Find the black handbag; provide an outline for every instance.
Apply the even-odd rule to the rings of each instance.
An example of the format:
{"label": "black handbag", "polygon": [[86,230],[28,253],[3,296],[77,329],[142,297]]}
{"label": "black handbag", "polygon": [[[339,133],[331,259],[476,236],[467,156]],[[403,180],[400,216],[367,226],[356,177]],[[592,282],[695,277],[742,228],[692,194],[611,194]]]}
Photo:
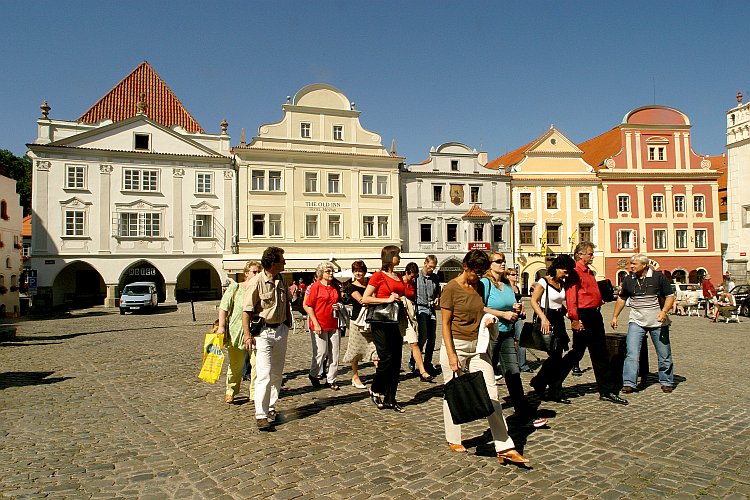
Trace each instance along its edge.
{"label": "black handbag", "polygon": [[[524,322],[519,340],[519,346],[522,347],[548,352],[552,351],[555,347],[554,342],[555,336],[552,323],[550,326],[550,331],[547,335],[541,332],[541,318],[535,314],[532,322]],[[549,293],[545,289],[545,309],[544,307],[545,316],[547,316],[549,311]],[[549,288],[549,283],[545,280]]]}
{"label": "black handbag", "polygon": [[[401,305],[401,301],[395,301],[391,303],[368,304],[365,321],[367,322],[390,323],[397,324],[399,321],[399,317]],[[391,291],[390,287],[387,282],[387,277],[383,276],[384,282],[387,287]]]}
{"label": "black handbag", "polygon": [[444,385],[444,398],[448,405],[454,425],[458,425],[489,417],[495,410],[489,395],[482,372],[473,372],[458,376],[454,375],[452,379]]}
{"label": "black handbag", "polygon": [[603,280],[597,281],[597,283],[603,302],[614,302],[617,298],[614,293],[614,288],[610,279],[605,279]]}
{"label": "black handbag", "polygon": [[251,317],[249,328],[249,332],[252,337],[258,336],[265,326],[265,320],[258,315]]}

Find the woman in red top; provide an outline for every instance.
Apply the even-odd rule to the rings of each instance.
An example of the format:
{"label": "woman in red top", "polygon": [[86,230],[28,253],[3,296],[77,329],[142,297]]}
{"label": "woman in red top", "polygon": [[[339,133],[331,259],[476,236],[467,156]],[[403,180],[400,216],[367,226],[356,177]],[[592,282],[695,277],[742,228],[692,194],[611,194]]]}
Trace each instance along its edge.
{"label": "woman in red top", "polygon": [[308,315],[311,334],[312,356],[309,378],[313,387],[320,387],[318,376],[322,373],[324,360],[328,359],[328,368],[326,372],[326,385],[333,390],[339,390],[339,386],[336,382],[339,355],[340,333],[338,326],[338,314],[340,295],[338,285],[333,276],[333,265],[329,262],[321,262],[316,269],[316,281],[307,288],[303,302],[303,307]]}
{"label": "woman in red top", "polygon": [[[396,393],[399,381],[399,374],[401,366],[402,338],[398,322],[394,323],[386,322],[371,322],[371,329],[379,360],[371,390],[371,399],[378,409],[390,408],[401,413],[405,411],[396,400]],[[399,275],[394,272],[394,268],[400,263],[400,248],[390,245],[383,248],[381,252],[382,269],[372,275],[362,298],[363,303],[369,305],[391,303],[398,300],[405,294],[404,285]]]}

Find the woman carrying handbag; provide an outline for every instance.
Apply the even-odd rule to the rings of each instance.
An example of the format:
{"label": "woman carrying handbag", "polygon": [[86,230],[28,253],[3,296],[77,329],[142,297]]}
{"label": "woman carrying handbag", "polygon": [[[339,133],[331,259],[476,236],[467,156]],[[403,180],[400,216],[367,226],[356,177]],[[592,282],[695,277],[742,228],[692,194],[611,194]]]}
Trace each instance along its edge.
{"label": "woman carrying handbag", "polygon": [[[487,418],[492,435],[498,460],[502,464],[506,463],[523,464],[530,462],[515,449],[515,443],[508,434],[506,422],[502,414],[502,406],[499,401],[490,356],[487,352],[477,353],[478,335],[480,324],[484,315],[484,301],[476,289],[481,276],[486,272],[490,265],[487,255],[480,250],[470,250],[463,260],[463,273],[448,283],[442,291],[440,304],[441,308],[443,344],[440,351],[440,360],[444,380],[446,384],[458,373],[481,372],[494,410]],[[448,404],[444,399],[443,404],[443,414],[446,438],[451,451],[466,453],[466,449],[461,442],[461,426],[454,423]]]}

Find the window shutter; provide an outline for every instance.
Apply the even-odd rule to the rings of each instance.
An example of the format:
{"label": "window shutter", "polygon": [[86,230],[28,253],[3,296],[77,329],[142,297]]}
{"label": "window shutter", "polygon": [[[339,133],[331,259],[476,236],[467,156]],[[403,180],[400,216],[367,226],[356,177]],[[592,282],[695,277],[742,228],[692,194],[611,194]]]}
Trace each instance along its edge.
{"label": "window shutter", "polygon": [[639,242],[638,237],[637,230],[633,230],[632,233],[633,243],[631,246],[634,250],[639,248]]}
{"label": "window shutter", "polygon": [[617,248],[618,250],[622,250],[622,233],[621,231],[617,231],[616,236],[617,234]]}

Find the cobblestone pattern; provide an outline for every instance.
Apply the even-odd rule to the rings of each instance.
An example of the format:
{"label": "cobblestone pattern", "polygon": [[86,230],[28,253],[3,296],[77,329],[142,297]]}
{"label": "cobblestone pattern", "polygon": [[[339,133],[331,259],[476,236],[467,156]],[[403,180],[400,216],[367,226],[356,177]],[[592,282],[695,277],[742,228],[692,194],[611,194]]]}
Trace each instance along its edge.
{"label": "cobblestone pattern", "polygon": [[[215,315],[215,303],[197,304],[198,322],[193,323],[188,305],[161,309],[156,315],[122,315],[100,308],[75,312],[70,318],[18,321],[18,339],[0,344],[0,496],[31,498],[349,498],[479,498],[500,495],[506,498],[693,498],[700,497],[745,498],[750,495],[748,382],[750,354],[744,347],[750,333],[750,319],[738,324],[714,324],[703,318],[674,317],[672,339],[678,385],[672,394],[662,394],[655,376],[656,360],[652,346],[650,386],[628,397],[631,406],[623,407],[599,401],[588,356],[581,362],[585,375],[565,381],[572,406],[543,402],[541,407],[550,418],[550,428],[530,432],[511,425],[512,436],[533,465],[527,470],[497,464],[485,421],[464,425],[464,443],[471,452],[467,455],[450,453],[444,441],[441,406],[442,386],[425,384],[405,373],[398,393],[408,412],[377,411],[363,391],[351,387],[349,366],[340,367],[341,392],[311,388],[307,376],[310,359],[310,338],[301,332],[291,337],[280,404],[281,422],[275,433],[260,433],[255,426],[252,403],[223,404],[224,385],[209,385],[198,380],[203,334]],[[368,383],[374,369],[367,363],[361,372]],[[513,411],[506,401],[506,417]]]}

